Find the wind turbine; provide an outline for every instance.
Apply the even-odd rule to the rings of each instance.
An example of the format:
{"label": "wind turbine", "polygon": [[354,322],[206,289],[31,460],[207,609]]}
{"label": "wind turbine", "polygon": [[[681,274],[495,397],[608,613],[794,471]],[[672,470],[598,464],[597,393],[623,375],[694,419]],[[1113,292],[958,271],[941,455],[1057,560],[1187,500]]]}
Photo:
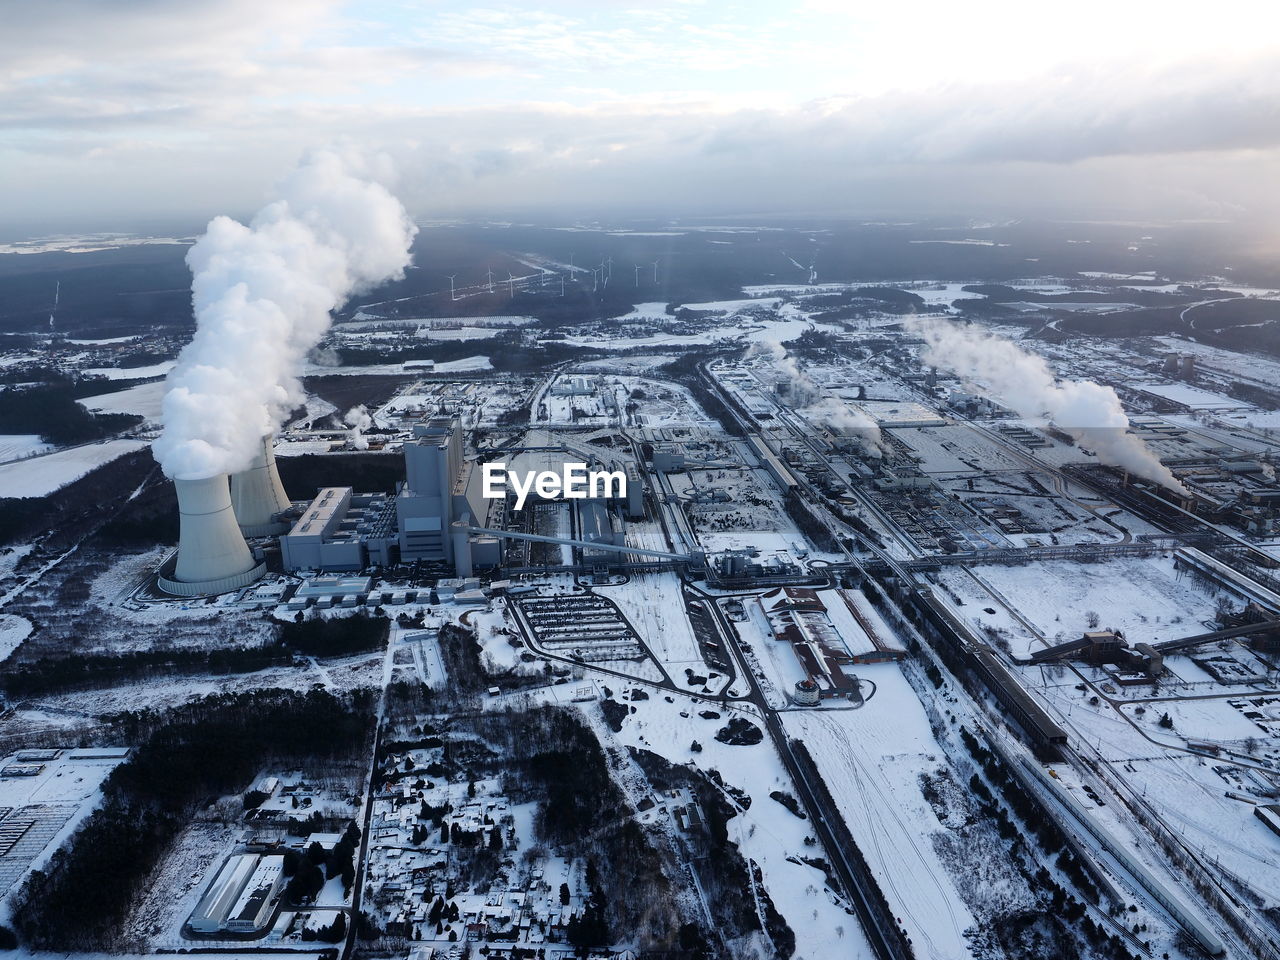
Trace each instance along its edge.
{"label": "wind turbine", "polygon": [[491,267],[487,268],[488,284],[488,292],[493,293],[493,273]]}
{"label": "wind turbine", "polygon": [[610,256],[607,261],[608,268],[608,272],[606,280],[611,279],[611,270],[613,261]]}
{"label": "wind turbine", "polygon": [[514,296],[514,277],[510,270],[509,272],[509,295],[512,299]]}
{"label": "wind turbine", "polygon": [[656,284],[658,281],[658,270],[659,260],[655,260],[652,264],[653,270],[653,282]]}
{"label": "wind turbine", "polygon": [[454,282],[456,274],[452,275],[447,275],[450,282],[451,301],[454,301],[456,299],[455,294]]}
{"label": "wind turbine", "polygon": [[638,288],[638,280],[640,264],[634,265],[635,273],[635,287]]}
{"label": "wind turbine", "polygon": [[565,294],[565,278],[562,273],[560,276],[560,288],[561,286],[560,295],[563,298]]}

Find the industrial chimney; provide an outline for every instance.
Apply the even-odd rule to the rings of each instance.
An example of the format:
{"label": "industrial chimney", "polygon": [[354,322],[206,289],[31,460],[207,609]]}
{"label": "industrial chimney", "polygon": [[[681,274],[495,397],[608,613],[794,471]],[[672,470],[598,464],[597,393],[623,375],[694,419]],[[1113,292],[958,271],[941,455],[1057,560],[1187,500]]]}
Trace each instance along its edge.
{"label": "industrial chimney", "polygon": [[231,476],[230,495],[235,517],[244,536],[249,537],[273,536],[286,532],[289,528],[288,522],[272,521],[272,516],[288,509],[291,504],[279,477],[274,456],[272,436],[263,437],[261,449],[247,469]]}
{"label": "industrial chimney", "polygon": [[236,522],[232,507],[226,474],[195,480],[174,479],[180,514],[180,538],[177,559],[171,574],[163,568],[158,581],[159,588],[170,594],[191,597],[223,593],[252,583],[263,575],[266,565],[255,561]]}

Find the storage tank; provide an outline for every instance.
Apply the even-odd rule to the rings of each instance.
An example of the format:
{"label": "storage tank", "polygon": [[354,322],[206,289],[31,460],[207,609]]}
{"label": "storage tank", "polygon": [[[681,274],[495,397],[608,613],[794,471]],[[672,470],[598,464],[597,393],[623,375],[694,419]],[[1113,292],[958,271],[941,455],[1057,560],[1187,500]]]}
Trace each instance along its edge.
{"label": "storage tank", "polygon": [[179,479],[174,480],[180,514],[180,537],[177,557],[172,572],[162,569],[158,582],[159,588],[173,595],[193,597],[223,593],[249,584],[260,578],[265,571],[265,565],[255,561],[238,526],[232,506],[227,475],[222,474],[211,477],[191,480]]}
{"label": "storage tank", "polygon": [[236,519],[244,536],[249,537],[272,536],[282,534],[290,528],[288,522],[272,521],[272,516],[288,509],[291,504],[280,479],[275,461],[272,436],[263,437],[260,450],[248,468],[231,476],[231,501]]}

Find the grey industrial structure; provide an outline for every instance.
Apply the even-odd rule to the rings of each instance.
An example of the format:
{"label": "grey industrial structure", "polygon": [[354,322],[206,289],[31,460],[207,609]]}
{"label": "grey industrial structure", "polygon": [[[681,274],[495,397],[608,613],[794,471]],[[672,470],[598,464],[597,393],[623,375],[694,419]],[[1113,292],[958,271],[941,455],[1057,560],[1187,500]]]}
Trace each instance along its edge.
{"label": "grey industrial structure", "polygon": [[[283,566],[288,571],[353,572],[375,565],[414,562],[451,567],[457,576],[469,577],[475,568],[496,568],[503,562],[502,539],[523,537],[504,528],[512,511],[506,500],[483,497],[483,473],[478,462],[465,458],[462,428],[457,418],[437,417],[415,427],[413,439],[404,444],[405,478],[394,495],[358,493],[349,487],[322,488],[280,540]],[[611,466],[625,473],[626,495],[618,500],[576,499],[578,540],[560,539],[582,549],[585,560],[599,562],[625,544],[625,521],[645,518],[644,475],[634,462]],[[577,448],[555,448],[579,456],[588,456]],[[525,449],[544,454],[544,447]],[[533,494],[532,503],[542,502]]]}
{"label": "grey industrial structure", "polygon": [[225,932],[252,934],[265,930],[271,921],[283,881],[283,855],[238,854],[227,859],[190,916],[188,926],[193,933],[209,935]]}

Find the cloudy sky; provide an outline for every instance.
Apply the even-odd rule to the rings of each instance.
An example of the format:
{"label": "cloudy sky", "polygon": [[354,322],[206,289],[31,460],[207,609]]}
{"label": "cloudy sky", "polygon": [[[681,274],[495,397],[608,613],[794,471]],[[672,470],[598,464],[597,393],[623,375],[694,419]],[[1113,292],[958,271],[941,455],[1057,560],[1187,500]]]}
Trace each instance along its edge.
{"label": "cloudy sky", "polygon": [[812,0],[741,3],[672,0],[470,4],[442,0],[0,0],[0,220],[74,230],[251,210],[306,148],[341,141],[387,156],[399,173],[396,188],[416,216],[693,216],[774,213],[912,217],[929,215],[1260,219],[1280,216],[1280,5],[1264,1],[1078,0],[1073,3]]}

